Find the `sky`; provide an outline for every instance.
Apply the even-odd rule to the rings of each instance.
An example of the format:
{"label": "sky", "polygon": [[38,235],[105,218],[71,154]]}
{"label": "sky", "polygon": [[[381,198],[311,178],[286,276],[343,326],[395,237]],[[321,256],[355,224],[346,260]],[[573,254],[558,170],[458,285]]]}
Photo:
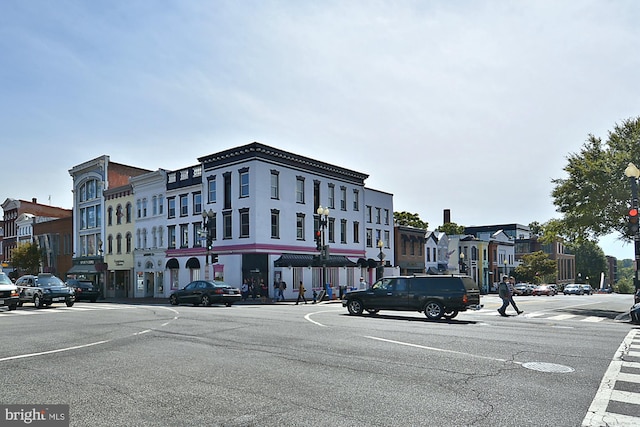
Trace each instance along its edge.
{"label": "sky", "polygon": [[[255,141],[370,175],[365,186],[394,195],[394,210],[415,213],[433,230],[443,223],[443,210],[450,209],[452,221],[460,225],[543,222],[560,217],[552,202],[553,179],[564,178],[568,155],[578,152],[590,134],[605,139],[617,123],[640,115],[640,25],[640,2],[633,0],[476,0],[354,1],[256,0],[95,0],[4,0],[0,2],[0,152],[2,163],[0,203],[8,198],[32,200],[65,208],[72,208],[72,181],[68,171],[74,166],[106,153],[112,161],[148,169],[177,169],[196,164],[199,157]],[[600,241],[606,255],[632,259],[634,247],[611,236]]]}

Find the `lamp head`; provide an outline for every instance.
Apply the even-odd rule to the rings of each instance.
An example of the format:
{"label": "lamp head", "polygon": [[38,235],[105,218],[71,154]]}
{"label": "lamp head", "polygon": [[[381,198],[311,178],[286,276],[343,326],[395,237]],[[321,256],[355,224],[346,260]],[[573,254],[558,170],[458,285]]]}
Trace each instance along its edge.
{"label": "lamp head", "polygon": [[630,178],[632,177],[636,178],[640,178],[640,171],[634,164],[630,162],[627,167],[626,167],[624,172],[626,177]]}

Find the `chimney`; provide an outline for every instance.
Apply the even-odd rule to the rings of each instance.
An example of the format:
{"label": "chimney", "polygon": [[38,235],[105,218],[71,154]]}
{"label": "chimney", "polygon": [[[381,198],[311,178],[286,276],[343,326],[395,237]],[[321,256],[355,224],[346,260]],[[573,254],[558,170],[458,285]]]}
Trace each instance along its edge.
{"label": "chimney", "polygon": [[37,198],[32,198],[32,203],[37,204]]}
{"label": "chimney", "polygon": [[443,216],[443,224],[451,223],[451,220],[450,209],[444,209]]}

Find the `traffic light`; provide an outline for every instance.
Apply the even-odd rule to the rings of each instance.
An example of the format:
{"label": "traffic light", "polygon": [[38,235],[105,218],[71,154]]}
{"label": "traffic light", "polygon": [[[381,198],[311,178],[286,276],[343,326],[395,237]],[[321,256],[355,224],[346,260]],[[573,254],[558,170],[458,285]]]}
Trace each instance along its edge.
{"label": "traffic light", "polygon": [[316,231],[315,239],[316,243],[316,249],[319,251],[323,250],[322,249],[322,245],[321,232],[319,229],[318,231]]}
{"label": "traffic light", "polygon": [[213,241],[212,237],[208,236],[207,237],[207,250],[210,251],[212,250],[212,245]]}
{"label": "traffic light", "polygon": [[639,213],[637,208],[630,208],[629,213],[628,226],[629,224],[629,233],[635,235],[638,231],[639,230],[638,213]]}
{"label": "traffic light", "polygon": [[213,264],[218,263],[218,255],[216,254],[212,254],[211,257],[211,263]]}

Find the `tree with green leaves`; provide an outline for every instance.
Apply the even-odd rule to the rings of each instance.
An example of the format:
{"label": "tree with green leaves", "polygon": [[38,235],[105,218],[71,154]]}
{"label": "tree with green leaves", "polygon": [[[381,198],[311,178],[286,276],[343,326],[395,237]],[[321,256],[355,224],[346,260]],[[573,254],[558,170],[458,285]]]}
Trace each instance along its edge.
{"label": "tree with green leaves", "polygon": [[450,222],[442,225],[437,228],[437,231],[445,233],[448,235],[460,235],[464,233],[464,231],[465,227],[452,222]]}
{"label": "tree with green leaves", "polygon": [[417,213],[411,213],[404,211],[400,212],[394,212],[393,214],[395,225],[404,226],[408,226],[417,228],[427,230],[428,226],[428,222],[422,221]]}
{"label": "tree with green leaves", "polygon": [[629,179],[623,173],[629,162],[640,165],[640,117],[628,119],[615,125],[605,141],[590,134],[579,152],[570,154],[567,158],[567,165],[562,169],[568,174],[566,178],[551,180],[555,187],[552,192],[554,203],[558,210],[563,216],[552,224],[553,231],[569,241],[596,241],[602,236],[617,232],[624,240],[631,237],[627,228],[627,217],[631,196]]}
{"label": "tree with green leaves", "polygon": [[591,241],[580,241],[569,245],[569,247],[575,255],[576,268],[576,272],[580,274],[582,278],[589,277],[589,284],[598,289],[600,286],[599,280],[602,272],[607,272],[608,268],[605,255],[601,248],[595,243]]}
{"label": "tree with green leaves", "polygon": [[555,282],[557,271],[557,266],[555,261],[550,259],[548,255],[542,251],[533,252],[533,253],[522,255],[522,263],[515,268],[514,275],[520,280],[525,282],[538,284],[543,283],[550,283]]}
{"label": "tree with green leaves", "polygon": [[25,243],[20,245],[12,251],[12,256],[11,260],[14,268],[26,274],[36,274],[39,272],[40,264],[40,251],[37,244],[33,243]]}

